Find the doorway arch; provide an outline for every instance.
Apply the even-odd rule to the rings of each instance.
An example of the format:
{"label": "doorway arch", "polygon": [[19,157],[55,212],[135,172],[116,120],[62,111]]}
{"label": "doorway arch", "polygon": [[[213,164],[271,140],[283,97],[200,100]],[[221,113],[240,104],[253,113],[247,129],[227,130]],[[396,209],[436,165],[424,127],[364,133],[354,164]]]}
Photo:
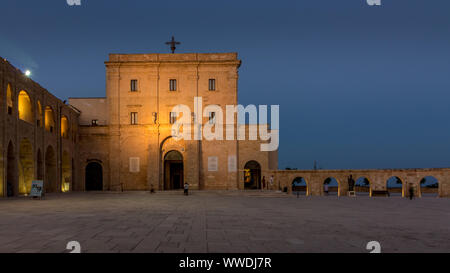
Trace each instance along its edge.
{"label": "doorway arch", "polygon": [[427,177],[423,177],[420,181],[420,191],[419,196],[424,197],[439,197],[439,180],[435,178],[437,177],[431,176],[425,176]]}
{"label": "doorway arch", "polygon": [[250,190],[261,189],[261,165],[256,161],[252,160],[252,161],[247,162],[244,167],[244,188]]}
{"label": "doorway arch", "polygon": [[62,165],[61,163],[62,173],[61,190],[62,192],[66,192],[70,191],[71,187],[72,173],[71,159],[69,153],[66,151],[64,151],[62,157]]}
{"label": "doorway arch", "polygon": [[45,158],[45,179],[44,186],[45,190],[47,193],[52,192],[56,192],[57,188],[56,184],[57,182],[56,160],[56,158],[54,150],[52,146],[48,146],[46,151]]}
{"label": "doorway arch", "polygon": [[[339,182],[336,178],[332,177],[329,177],[324,180],[322,190],[324,193],[324,195],[335,196],[340,196],[340,186]],[[324,191],[327,189],[328,189],[328,194]]]}
{"label": "doorway arch", "polygon": [[164,190],[171,190],[182,189],[184,185],[184,174],[183,157],[181,153],[175,150],[172,150],[167,153],[164,158]]}
{"label": "doorway arch", "polygon": [[307,182],[305,178],[301,177],[296,177],[292,182],[292,192],[297,195],[302,195],[307,196],[309,195],[309,191]]}
{"label": "doorway arch", "polygon": [[103,191],[103,170],[102,165],[98,162],[91,162],[87,164],[85,172],[85,190],[88,191]]}
{"label": "doorway arch", "polygon": [[403,183],[402,179],[397,176],[393,176],[388,179],[386,183],[386,190],[389,192],[389,196],[397,196],[405,197],[405,183]]}
{"label": "doorway arch", "polygon": [[42,150],[38,149],[37,156],[37,178],[38,180],[42,180],[44,179],[43,166],[43,161],[41,151]]}
{"label": "doorway arch", "polygon": [[7,155],[7,173],[6,177],[7,181],[7,197],[12,197],[16,195],[17,195],[17,191],[16,187],[17,183],[17,171],[15,154],[14,149],[12,142],[10,142],[8,146]]}
{"label": "doorway arch", "polygon": [[24,138],[20,143],[19,152],[19,195],[27,195],[31,192],[31,188],[32,182],[34,178],[34,165],[33,148],[31,143],[28,139]]}
{"label": "doorway arch", "polygon": [[365,178],[364,176],[357,179],[355,185],[355,189],[356,195],[361,196],[371,196],[371,184],[370,180],[366,177]]}

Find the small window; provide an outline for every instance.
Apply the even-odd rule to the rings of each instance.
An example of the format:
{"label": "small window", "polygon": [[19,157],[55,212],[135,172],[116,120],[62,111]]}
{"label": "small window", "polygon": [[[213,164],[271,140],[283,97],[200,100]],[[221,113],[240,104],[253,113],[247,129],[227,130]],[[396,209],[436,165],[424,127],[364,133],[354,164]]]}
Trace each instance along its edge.
{"label": "small window", "polygon": [[177,118],[177,113],[175,112],[170,112],[170,124],[174,124],[176,122]]}
{"label": "small window", "polygon": [[94,126],[98,126],[98,120],[97,119],[93,119],[91,122],[91,125]]}
{"label": "small window", "polygon": [[209,79],[209,91],[215,91],[216,89],[216,80],[214,79]]}
{"label": "small window", "polygon": [[209,123],[211,124],[215,124],[215,114],[217,113],[213,112],[210,112],[209,115]]}
{"label": "small window", "polygon": [[170,91],[177,91],[177,80],[175,79],[170,79],[169,85]]}
{"label": "small window", "polygon": [[136,112],[131,112],[130,116],[131,118],[131,125],[137,125],[138,123],[138,113]]}
{"label": "small window", "polygon": [[135,92],[138,91],[138,81],[136,80],[131,80],[131,92]]}

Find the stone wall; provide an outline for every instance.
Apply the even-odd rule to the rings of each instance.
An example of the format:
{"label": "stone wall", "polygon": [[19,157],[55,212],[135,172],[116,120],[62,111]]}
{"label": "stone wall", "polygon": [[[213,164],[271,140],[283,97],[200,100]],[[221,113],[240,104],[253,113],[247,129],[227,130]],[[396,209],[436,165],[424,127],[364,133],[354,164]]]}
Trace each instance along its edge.
{"label": "stone wall", "polygon": [[[8,196],[8,183],[10,192],[13,196],[28,194],[32,180],[42,179],[47,192],[59,192],[65,189],[63,183],[69,183],[69,190],[74,188],[78,183],[74,175],[78,170],[77,151],[78,135],[77,131],[79,113],[74,109],[57,98],[37,83],[25,76],[23,72],[11,65],[7,60],[0,58],[0,185],[0,196]],[[69,128],[65,135],[61,134],[61,117],[67,118]],[[62,164],[63,160],[66,165],[64,178]],[[19,119],[19,111],[21,116],[27,118]],[[19,93],[22,97],[19,104]],[[54,123],[49,122],[53,119]],[[22,100],[25,96],[26,100]]]}
{"label": "stone wall", "polygon": [[371,170],[284,170],[272,171],[267,175],[273,175],[275,179],[275,184],[283,188],[287,187],[288,191],[291,192],[294,179],[301,177],[306,180],[308,195],[318,196],[323,195],[324,182],[328,178],[335,178],[339,185],[339,195],[343,196],[347,195],[348,189],[348,178],[351,174],[355,182],[360,178],[364,177],[368,179],[370,183],[369,189],[371,196],[373,191],[387,191],[387,181],[392,177],[398,177],[402,182],[402,186],[405,192],[408,192],[411,185],[414,189],[416,196],[421,196],[427,189],[421,189],[421,180],[426,177],[431,176],[437,179],[439,183],[438,194],[441,197],[450,197],[450,168],[440,168],[438,169],[415,169]]}

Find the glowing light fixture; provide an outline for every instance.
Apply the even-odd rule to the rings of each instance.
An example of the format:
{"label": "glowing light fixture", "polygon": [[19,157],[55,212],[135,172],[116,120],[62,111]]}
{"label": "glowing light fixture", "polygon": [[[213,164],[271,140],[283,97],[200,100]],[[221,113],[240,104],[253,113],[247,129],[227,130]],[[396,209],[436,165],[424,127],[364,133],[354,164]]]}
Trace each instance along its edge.
{"label": "glowing light fixture", "polygon": [[30,77],[31,75],[31,71],[30,70],[26,70],[25,72],[25,76]]}

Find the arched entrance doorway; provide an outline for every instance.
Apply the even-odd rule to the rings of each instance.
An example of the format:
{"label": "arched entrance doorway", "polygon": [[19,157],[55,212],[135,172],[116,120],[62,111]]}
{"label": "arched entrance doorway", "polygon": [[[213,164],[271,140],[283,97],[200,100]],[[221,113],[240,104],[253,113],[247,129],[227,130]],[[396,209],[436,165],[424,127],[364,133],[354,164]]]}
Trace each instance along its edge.
{"label": "arched entrance doorway", "polygon": [[184,176],[183,157],[181,153],[177,151],[169,151],[164,158],[164,190],[171,190],[182,189],[184,184]]}
{"label": "arched entrance doorway", "polygon": [[306,180],[302,177],[296,177],[292,182],[292,190],[293,194],[298,195],[308,196],[308,188]]}
{"label": "arched entrance doorway", "polygon": [[439,195],[439,182],[435,177],[431,176],[426,176],[420,180],[420,196],[423,197],[438,197]]}
{"label": "arched entrance doorway", "polygon": [[42,150],[38,149],[37,156],[37,178],[38,180],[42,180],[44,179],[43,166],[43,161],[41,151]]}
{"label": "arched entrance doorway", "polygon": [[389,193],[389,197],[390,196],[404,197],[405,195],[404,184],[402,180],[398,177],[397,176],[393,176],[388,179],[386,184],[386,188]]}
{"label": "arched entrance doorway", "polygon": [[371,193],[370,187],[371,189],[370,181],[368,178],[364,177],[360,177],[360,178],[356,180],[355,187],[355,189],[356,195],[363,196],[370,196],[370,191]]}
{"label": "arched entrance doorway", "polygon": [[71,187],[72,168],[71,163],[71,159],[68,152],[66,151],[64,151],[62,157],[62,181],[61,190],[62,192],[66,192],[70,191]]}
{"label": "arched entrance doorway", "polygon": [[[336,178],[332,177],[330,177],[324,180],[323,189],[324,195],[337,196],[339,196],[339,183]],[[325,191],[328,190],[328,193]]]}
{"label": "arched entrance doorway", "polygon": [[16,185],[17,185],[16,179],[17,179],[16,165],[16,161],[15,156],[13,144],[10,142],[8,146],[7,157],[7,173],[6,177],[7,181],[7,195],[8,197],[12,197],[16,195],[17,193]]}
{"label": "arched entrance doorway", "polygon": [[100,163],[96,162],[91,162],[87,164],[85,172],[85,190],[88,191],[103,191],[103,175],[102,166]]}
{"label": "arched entrance doorway", "polygon": [[71,185],[72,189],[76,186],[75,183],[76,179],[75,178],[76,171],[75,173],[75,167],[74,158],[72,158],[71,161],[72,174],[72,178],[71,181],[72,179]]}
{"label": "arched entrance doorway", "polygon": [[[244,188],[250,190],[260,189],[262,188],[261,181],[261,168],[260,164],[256,161],[250,161],[245,164],[244,169]],[[272,185],[273,188],[276,185]]]}
{"label": "arched entrance doorway", "polygon": [[44,186],[45,190],[47,193],[52,192],[56,192],[57,188],[56,184],[57,184],[56,160],[56,158],[54,150],[52,146],[48,146],[45,156],[45,177]]}
{"label": "arched entrance doorway", "polygon": [[32,144],[28,139],[24,138],[20,143],[19,152],[19,195],[26,195],[30,194],[32,182],[34,178],[34,161]]}

